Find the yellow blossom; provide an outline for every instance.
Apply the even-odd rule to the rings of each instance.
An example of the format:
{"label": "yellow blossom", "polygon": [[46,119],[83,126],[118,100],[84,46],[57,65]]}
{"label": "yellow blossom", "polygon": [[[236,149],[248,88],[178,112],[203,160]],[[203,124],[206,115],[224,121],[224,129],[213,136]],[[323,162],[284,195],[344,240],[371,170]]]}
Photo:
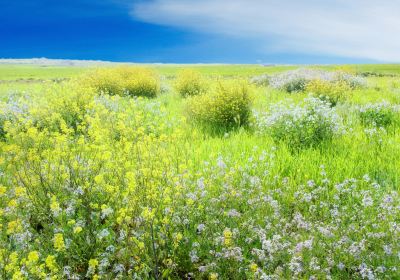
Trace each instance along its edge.
{"label": "yellow blossom", "polygon": [[74,234],[77,234],[81,232],[82,231],[82,227],[78,226],[73,229]]}
{"label": "yellow blossom", "polygon": [[223,233],[224,239],[224,245],[228,247],[232,245],[232,237],[233,235],[231,230],[227,228],[228,229],[225,229]]}
{"label": "yellow blossom", "polygon": [[253,263],[252,262],[249,266],[250,270],[254,273],[258,271],[258,267],[257,264]]}
{"label": "yellow blossom", "polygon": [[1,185],[0,186],[0,196],[3,196],[6,192],[7,189],[5,189],[7,188]]}
{"label": "yellow blossom", "polygon": [[65,250],[65,245],[63,235],[64,234],[58,233],[54,235],[54,247],[58,253],[59,252]]}
{"label": "yellow blossom", "polygon": [[17,220],[12,221],[8,223],[7,230],[7,234],[9,234],[18,233],[22,231],[22,226],[21,221],[17,219]]}
{"label": "yellow blossom", "polygon": [[45,261],[46,266],[49,270],[53,272],[57,272],[58,270],[58,269],[55,257],[56,256],[50,255],[48,256],[47,257]]}
{"label": "yellow blossom", "polygon": [[33,265],[37,263],[39,259],[39,253],[37,251],[33,251],[29,253],[28,256],[27,264],[29,265]]}
{"label": "yellow blossom", "polygon": [[217,280],[218,278],[218,273],[210,273],[209,278],[209,280]]}
{"label": "yellow blossom", "polygon": [[56,196],[52,196],[51,201],[50,208],[53,212],[57,212],[60,211],[60,206],[57,200]]}
{"label": "yellow blossom", "polygon": [[97,259],[90,259],[89,262],[89,267],[94,268],[96,268],[97,267],[99,262],[98,261]]}
{"label": "yellow blossom", "polygon": [[26,191],[24,187],[16,187],[15,190],[15,195],[18,197],[24,196],[26,193]]}

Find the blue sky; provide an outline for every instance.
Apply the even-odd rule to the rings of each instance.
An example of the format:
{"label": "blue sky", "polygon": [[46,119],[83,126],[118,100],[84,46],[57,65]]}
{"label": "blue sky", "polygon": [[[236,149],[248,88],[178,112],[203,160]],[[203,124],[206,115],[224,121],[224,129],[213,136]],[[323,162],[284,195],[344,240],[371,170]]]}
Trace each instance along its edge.
{"label": "blue sky", "polygon": [[73,0],[65,1],[43,0],[0,1],[0,58],[26,58],[37,57],[142,62],[187,63],[219,63],[335,63],[400,62],[400,2],[396,0],[354,0],[350,1],[340,0],[166,0]]}

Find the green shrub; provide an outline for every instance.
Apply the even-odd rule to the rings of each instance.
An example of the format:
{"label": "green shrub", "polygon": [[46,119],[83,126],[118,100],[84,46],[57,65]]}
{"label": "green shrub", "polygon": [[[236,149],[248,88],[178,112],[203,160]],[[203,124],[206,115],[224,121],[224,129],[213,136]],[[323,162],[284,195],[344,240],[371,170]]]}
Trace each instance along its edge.
{"label": "green shrub", "polygon": [[27,113],[27,109],[25,105],[26,104],[22,104],[21,105],[20,100],[17,100],[11,99],[6,102],[0,102],[0,141],[6,139],[7,129],[6,130],[7,123],[8,123],[13,126],[15,125],[19,118],[26,115]]}
{"label": "green shrub", "polygon": [[188,114],[190,119],[199,124],[219,129],[230,129],[248,125],[251,109],[251,98],[248,84],[244,82],[219,82],[215,89],[208,94],[205,94],[192,97],[188,102],[187,107]]}
{"label": "green shrub", "polygon": [[328,83],[332,83],[334,84],[338,83],[345,84],[352,89],[354,89],[366,87],[366,80],[360,77],[352,75],[346,72],[330,72],[321,70],[306,68],[302,68],[293,70],[281,73],[271,76],[269,80],[269,84],[272,88],[285,91],[289,93],[296,92],[301,92],[306,90],[309,83],[313,81],[318,80]]}
{"label": "green shrub", "polygon": [[384,102],[372,104],[367,104],[359,108],[358,111],[359,116],[363,125],[368,126],[385,127],[385,128],[389,126],[395,122],[398,110],[398,108],[385,101]]}
{"label": "green shrub", "polygon": [[256,129],[262,134],[269,134],[274,140],[278,142],[282,141],[288,144],[289,147],[293,149],[313,147],[320,145],[323,141],[330,141],[336,135],[340,134],[341,130],[341,119],[331,107],[330,109],[330,104],[317,98],[306,98],[303,105],[299,105],[293,104],[287,105],[279,103],[275,105],[271,108],[271,112],[256,115]]}
{"label": "green shrub", "polygon": [[346,83],[342,81],[333,82],[329,82],[321,80],[313,80],[308,83],[306,87],[306,91],[316,95],[319,99],[329,102],[334,107],[337,103],[345,101],[348,95],[351,91],[351,87]]}
{"label": "green shrub", "polygon": [[272,78],[267,74],[261,74],[263,75],[253,76],[249,81],[250,83],[255,85],[258,86],[262,87],[264,86],[268,86],[270,82],[270,78]]}
{"label": "green shrub", "polygon": [[183,97],[198,95],[205,92],[206,90],[206,84],[205,82],[199,73],[193,70],[187,69],[184,70],[178,73],[177,79],[175,83],[175,88],[178,93]]}
{"label": "green shrub", "polygon": [[102,94],[115,95],[142,96],[151,98],[156,97],[160,90],[160,84],[159,79],[155,72],[149,69],[123,66],[125,67],[109,68],[101,68],[87,74],[82,78],[82,83],[91,87],[98,93]]}

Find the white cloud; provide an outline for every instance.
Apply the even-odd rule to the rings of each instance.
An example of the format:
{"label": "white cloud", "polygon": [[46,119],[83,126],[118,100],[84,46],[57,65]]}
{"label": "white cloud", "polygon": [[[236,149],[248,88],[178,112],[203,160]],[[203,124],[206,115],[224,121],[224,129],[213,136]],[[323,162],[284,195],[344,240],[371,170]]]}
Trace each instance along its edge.
{"label": "white cloud", "polygon": [[131,13],[135,18],[146,22],[182,28],[207,33],[215,33],[244,39],[255,39],[259,42],[258,46],[266,53],[277,52],[290,52],[360,58],[396,62],[400,62],[400,1],[395,0],[288,0],[152,0],[139,2],[133,5]]}

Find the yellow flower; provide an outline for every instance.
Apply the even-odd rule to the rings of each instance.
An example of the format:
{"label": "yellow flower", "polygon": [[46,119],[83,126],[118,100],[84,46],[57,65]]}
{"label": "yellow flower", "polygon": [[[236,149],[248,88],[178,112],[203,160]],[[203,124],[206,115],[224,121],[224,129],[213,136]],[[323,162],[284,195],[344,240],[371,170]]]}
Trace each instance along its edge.
{"label": "yellow flower", "polygon": [[89,268],[95,269],[98,265],[98,263],[99,263],[97,259],[90,259],[89,262]]}
{"label": "yellow flower", "polygon": [[5,189],[7,188],[1,185],[0,186],[0,196],[3,196],[6,192],[7,189]]}
{"label": "yellow flower", "polygon": [[210,273],[209,278],[209,280],[217,280],[218,278],[218,273]]}
{"label": "yellow flower", "polygon": [[26,192],[25,188],[21,187],[16,187],[15,190],[15,195],[18,197],[24,196],[26,193]]}
{"label": "yellow flower", "polygon": [[9,257],[9,259],[8,263],[5,267],[5,269],[8,273],[9,272],[13,271],[17,269],[18,261],[18,253],[16,252],[12,252]]}
{"label": "yellow flower", "polygon": [[77,234],[81,232],[82,231],[82,227],[78,226],[76,227],[75,227],[73,231],[75,233],[73,234]]}
{"label": "yellow flower", "polygon": [[252,262],[249,266],[250,270],[254,273],[258,271],[258,267],[257,264],[253,263]]}
{"label": "yellow flower", "polygon": [[9,201],[8,206],[11,208],[16,207],[18,204],[16,200],[14,199],[13,199]]}
{"label": "yellow flower", "polygon": [[49,270],[53,272],[57,272],[58,270],[56,261],[55,257],[56,256],[51,255],[47,256],[47,257],[45,261],[46,266]]}
{"label": "yellow flower", "polygon": [[54,235],[54,247],[58,253],[59,252],[65,250],[65,245],[63,235],[64,234],[58,233]]}
{"label": "yellow flower", "polygon": [[175,233],[174,242],[174,247],[178,247],[179,243],[183,238],[183,237],[182,233],[177,233],[176,235]]}
{"label": "yellow flower", "polygon": [[7,234],[9,234],[18,233],[22,231],[22,226],[21,221],[17,219],[17,220],[12,221],[8,223],[7,230]]}
{"label": "yellow flower", "polygon": [[177,233],[175,237],[175,241],[178,242],[180,242],[181,241],[183,237],[182,233]]}
{"label": "yellow flower", "polygon": [[27,264],[29,265],[33,265],[38,262],[39,258],[39,253],[37,251],[33,251],[29,253],[28,256]]}
{"label": "yellow flower", "polygon": [[154,218],[155,214],[155,209],[151,209],[147,207],[142,211],[142,215],[145,220],[150,220]]}
{"label": "yellow flower", "polygon": [[19,280],[26,279],[22,273],[21,271],[17,271],[13,274],[12,279],[13,280]]}
{"label": "yellow flower", "polygon": [[52,196],[51,201],[50,207],[53,212],[58,212],[60,211],[60,207],[58,201],[57,203],[57,199],[56,196]]}
{"label": "yellow flower", "polygon": [[224,245],[228,247],[232,245],[232,235],[233,235],[230,229],[226,228],[228,229],[225,229],[223,233],[224,239]]}

